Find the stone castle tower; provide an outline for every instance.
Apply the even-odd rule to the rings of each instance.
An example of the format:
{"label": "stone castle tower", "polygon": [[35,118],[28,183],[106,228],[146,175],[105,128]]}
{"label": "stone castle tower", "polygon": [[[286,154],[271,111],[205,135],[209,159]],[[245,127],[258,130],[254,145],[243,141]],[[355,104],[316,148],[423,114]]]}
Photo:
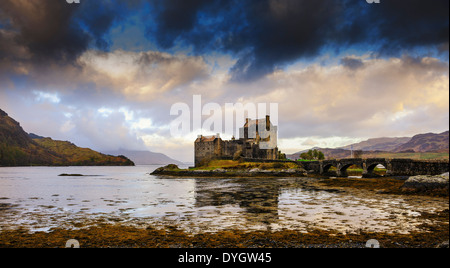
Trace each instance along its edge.
{"label": "stone castle tower", "polygon": [[200,135],[195,142],[195,165],[199,166],[206,161],[217,159],[233,159],[239,157],[255,159],[272,160],[277,160],[278,158],[277,138],[278,132],[277,127],[272,124],[270,120],[270,116],[268,116],[264,119],[251,120],[247,118],[244,127],[239,129],[239,139],[234,138],[231,140],[225,141],[221,139],[219,134],[207,137]]}

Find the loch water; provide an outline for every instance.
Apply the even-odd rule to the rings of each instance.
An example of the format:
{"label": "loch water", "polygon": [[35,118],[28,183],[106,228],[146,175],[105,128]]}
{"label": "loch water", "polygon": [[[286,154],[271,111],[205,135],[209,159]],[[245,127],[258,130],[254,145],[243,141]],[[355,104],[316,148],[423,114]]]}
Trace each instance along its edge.
{"label": "loch water", "polygon": [[[145,228],[149,226],[158,227],[176,226],[190,232],[212,232],[225,229],[256,230],[273,230],[292,229],[306,232],[314,228],[351,233],[363,230],[367,231],[407,233],[425,222],[420,213],[448,210],[448,199],[427,197],[405,196],[370,193],[366,191],[326,189],[318,186],[314,178],[170,178],[149,175],[159,166],[138,166],[128,167],[0,167],[0,230],[24,228],[31,231],[50,231],[55,228],[64,228],[73,229],[101,223],[116,224],[125,224]],[[80,174],[84,176],[58,176],[61,174]]]}

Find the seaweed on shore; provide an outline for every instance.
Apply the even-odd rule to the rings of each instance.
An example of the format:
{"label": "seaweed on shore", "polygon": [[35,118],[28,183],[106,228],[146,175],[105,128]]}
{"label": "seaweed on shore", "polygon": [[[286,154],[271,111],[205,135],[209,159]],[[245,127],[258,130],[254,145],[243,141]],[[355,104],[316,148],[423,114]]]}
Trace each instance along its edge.
{"label": "seaweed on shore", "polygon": [[56,229],[48,233],[43,232],[31,233],[24,229],[0,232],[0,248],[62,248],[70,238],[78,240],[82,248],[363,248],[368,240],[377,239],[382,247],[387,248],[433,248],[448,244],[449,231],[448,224],[435,224],[429,226],[425,226],[423,231],[406,234],[390,233],[362,232],[351,234],[344,234],[333,231],[315,229],[305,233],[293,230],[285,230],[273,232],[269,231],[256,231],[246,232],[242,230],[222,231],[214,233],[204,233],[194,234],[186,232],[175,226],[164,229],[159,229],[151,227],[141,228],[119,225],[102,225],[74,230]]}

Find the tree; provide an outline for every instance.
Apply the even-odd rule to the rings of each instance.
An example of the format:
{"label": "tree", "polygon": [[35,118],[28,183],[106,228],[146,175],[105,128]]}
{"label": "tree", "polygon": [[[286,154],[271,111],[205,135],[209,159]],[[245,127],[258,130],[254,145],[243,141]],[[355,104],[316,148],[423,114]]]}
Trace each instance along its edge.
{"label": "tree", "polygon": [[310,155],[307,153],[302,153],[300,156],[301,159],[306,160],[312,160]]}
{"label": "tree", "polygon": [[321,151],[319,151],[318,156],[318,160],[325,160],[325,156],[323,152]]}
{"label": "tree", "polygon": [[286,154],[285,154],[280,151],[278,153],[278,160],[287,160]]}
{"label": "tree", "polygon": [[313,159],[318,159],[319,153],[315,148],[312,153]]}
{"label": "tree", "polygon": [[324,160],[325,158],[325,156],[323,152],[319,151],[316,149],[312,150],[309,150],[308,152],[300,154],[300,159],[307,160]]}

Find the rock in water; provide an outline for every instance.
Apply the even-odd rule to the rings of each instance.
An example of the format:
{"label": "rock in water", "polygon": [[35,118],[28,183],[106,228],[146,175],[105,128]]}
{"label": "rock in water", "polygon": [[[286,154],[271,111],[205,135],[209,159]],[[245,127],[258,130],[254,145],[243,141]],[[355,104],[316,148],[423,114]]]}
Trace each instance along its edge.
{"label": "rock in water", "polygon": [[449,177],[447,172],[447,175],[443,174],[444,175],[432,176],[417,176],[411,177],[406,181],[402,187],[402,191],[407,192],[430,193],[437,192],[441,193],[446,192],[448,196],[449,184]]}

